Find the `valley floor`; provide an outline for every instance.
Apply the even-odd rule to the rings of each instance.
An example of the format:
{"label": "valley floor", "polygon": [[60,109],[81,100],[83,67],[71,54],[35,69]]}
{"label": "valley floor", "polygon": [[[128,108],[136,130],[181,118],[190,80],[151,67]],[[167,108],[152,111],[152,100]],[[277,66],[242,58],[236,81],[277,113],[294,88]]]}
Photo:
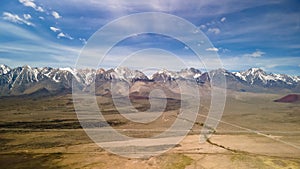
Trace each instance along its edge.
{"label": "valley floor", "polygon": [[[0,141],[1,145],[0,160],[0,168],[98,168],[137,168],[173,168],[202,169],[211,168],[278,168],[295,169],[300,168],[300,105],[289,103],[276,103],[272,101],[281,97],[282,95],[229,92],[223,117],[214,135],[206,143],[199,143],[199,133],[205,118],[206,104],[203,105],[196,124],[188,136],[172,149],[161,155],[149,158],[141,159],[126,158],[111,154],[96,145],[81,128],[76,116],[70,95],[59,96],[35,99],[17,98],[0,98]],[[107,116],[109,124],[113,124],[116,129],[122,130],[134,125],[114,115],[110,114],[114,111],[111,106]],[[164,118],[169,120],[166,125],[158,126],[163,129],[173,122],[176,110],[171,108]],[[145,129],[153,128],[162,122],[159,118],[157,123],[139,126]],[[145,137],[154,133],[136,132],[138,133],[126,133],[139,137]],[[107,103],[105,98],[100,98],[103,103]],[[137,106],[144,103],[136,102]]]}

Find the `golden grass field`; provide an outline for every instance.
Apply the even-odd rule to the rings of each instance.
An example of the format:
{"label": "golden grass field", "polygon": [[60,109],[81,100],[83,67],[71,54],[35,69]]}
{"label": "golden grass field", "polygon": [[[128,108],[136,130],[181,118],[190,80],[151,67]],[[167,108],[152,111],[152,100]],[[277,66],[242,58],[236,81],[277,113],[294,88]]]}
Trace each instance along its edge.
{"label": "golden grass field", "polygon": [[[199,134],[207,113],[209,100],[202,99],[203,103],[199,111],[197,121],[187,137],[172,149],[162,155],[141,159],[127,158],[112,154],[99,147],[86,135],[77,119],[71,95],[64,95],[40,98],[10,97],[0,99],[0,139],[1,144],[0,167],[4,169],[17,168],[68,168],[72,169],[79,168],[109,168],[113,169],[120,168],[151,168],[180,169],[237,168],[262,168],[295,169],[300,168],[300,103],[281,103],[272,101],[279,98],[283,95],[228,91],[226,106],[222,119],[213,136],[206,143],[199,143]],[[98,102],[109,124],[119,131],[129,136],[140,138],[148,137],[157,134],[158,131],[167,129],[175,121],[178,110],[178,100],[170,100],[165,112],[153,122],[145,124],[133,123],[118,114],[109,98],[98,96]],[[148,104],[147,99],[132,100],[138,111],[147,108]],[[145,132],[125,130],[124,129],[133,128],[142,130],[157,129],[153,132]]]}

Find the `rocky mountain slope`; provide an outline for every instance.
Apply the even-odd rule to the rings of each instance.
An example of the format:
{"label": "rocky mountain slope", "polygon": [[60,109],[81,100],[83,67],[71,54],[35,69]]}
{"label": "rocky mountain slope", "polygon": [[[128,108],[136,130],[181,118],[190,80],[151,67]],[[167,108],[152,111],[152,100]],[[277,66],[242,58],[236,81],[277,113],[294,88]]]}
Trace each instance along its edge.
{"label": "rocky mountain slope", "polygon": [[17,95],[30,94],[41,91],[45,93],[47,91],[50,93],[71,92],[73,82],[73,87],[83,91],[91,91],[94,85],[96,90],[95,93],[100,95],[111,94],[110,83],[118,84],[119,86],[118,90],[123,90],[122,87],[127,86],[133,92],[139,93],[141,88],[150,90],[156,87],[170,88],[168,90],[176,90],[176,82],[194,82],[200,87],[206,86],[209,89],[211,77],[214,76],[216,80],[220,77],[225,77],[226,79],[228,89],[239,91],[260,92],[300,92],[300,76],[291,76],[283,74],[279,74],[267,73],[261,69],[256,68],[252,68],[248,70],[239,72],[230,72],[224,69],[219,69],[208,72],[201,72],[200,70],[193,68],[185,69],[178,71],[161,70],[155,73],[150,77],[146,76],[143,72],[122,67],[107,70],[101,69],[96,70],[92,69],[83,69],[77,70],[70,68],[55,68],[47,67],[39,68],[27,66],[12,68],[5,65],[0,65],[0,96]]}

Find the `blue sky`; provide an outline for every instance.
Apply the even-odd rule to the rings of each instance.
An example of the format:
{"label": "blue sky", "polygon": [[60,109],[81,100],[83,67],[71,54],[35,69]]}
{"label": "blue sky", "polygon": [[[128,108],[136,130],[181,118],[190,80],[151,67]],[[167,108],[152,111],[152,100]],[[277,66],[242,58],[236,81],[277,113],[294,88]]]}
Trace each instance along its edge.
{"label": "blue sky", "polygon": [[[1,0],[0,5],[0,63],[6,64],[12,67],[25,65],[38,66],[48,66],[59,67],[74,66],[81,49],[92,35],[100,28],[106,24],[122,16],[143,12],[163,12],[181,17],[196,25],[210,40],[214,46],[213,50],[219,54],[225,69],[233,71],[245,70],[251,67],[259,67],[269,72],[284,73],[300,76],[300,0],[281,0],[263,1],[253,0],[249,1],[229,0],[220,1],[216,0],[207,1],[197,0],[183,1],[179,0],[169,1],[161,1],[155,0],[144,2],[136,0],[127,1],[121,0],[62,0],[58,1],[48,0]],[[161,48],[176,53],[185,57],[191,53],[184,45],[167,37],[149,34],[128,38],[117,45],[118,52],[114,52],[110,55],[119,55],[118,59],[126,53],[126,55],[138,48]],[[108,62],[106,66],[114,66]],[[198,69],[201,65],[193,65]]]}

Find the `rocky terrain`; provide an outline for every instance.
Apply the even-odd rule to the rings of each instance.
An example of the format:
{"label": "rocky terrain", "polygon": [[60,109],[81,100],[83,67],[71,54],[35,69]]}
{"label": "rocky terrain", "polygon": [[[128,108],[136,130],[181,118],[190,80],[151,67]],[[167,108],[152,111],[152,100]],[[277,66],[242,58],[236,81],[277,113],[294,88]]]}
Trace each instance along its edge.
{"label": "rocky terrain", "polygon": [[300,95],[296,94],[289,94],[279,99],[274,100],[275,102],[279,102],[290,103],[299,102],[300,100]]}
{"label": "rocky terrain", "polygon": [[47,67],[39,68],[27,66],[12,68],[5,65],[0,65],[0,96],[35,94],[34,95],[57,93],[71,93],[72,87],[84,91],[92,91],[94,86],[98,95],[106,95],[111,93],[111,82],[123,86],[127,86],[135,92],[143,95],[141,91],[137,91],[138,88],[149,89],[159,86],[165,88],[175,87],[177,82],[187,82],[186,85],[188,85],[192,82],[200,87],[209,88],[212,77],[217,80],[221,78],[225,77],[227,84],[227,89],[244,92],[264,92],[268,93],[289,92],[300,92],[300,77],[280,74],[267,73],[261,69],[256,68],[252,68],[248,70],[239,72],[230,72],[224,69],[212,70],[208,72],[201,72],[200,70],[193,68],[189,68],[178,71],[161,70],[148,77],[143,72],[136,70],[132,70],[125,67],[120,67],[113,69],[106,70],[102,69],[95,70],[93,69],[82,69],[78,70],[70,68],[55,68]]}

